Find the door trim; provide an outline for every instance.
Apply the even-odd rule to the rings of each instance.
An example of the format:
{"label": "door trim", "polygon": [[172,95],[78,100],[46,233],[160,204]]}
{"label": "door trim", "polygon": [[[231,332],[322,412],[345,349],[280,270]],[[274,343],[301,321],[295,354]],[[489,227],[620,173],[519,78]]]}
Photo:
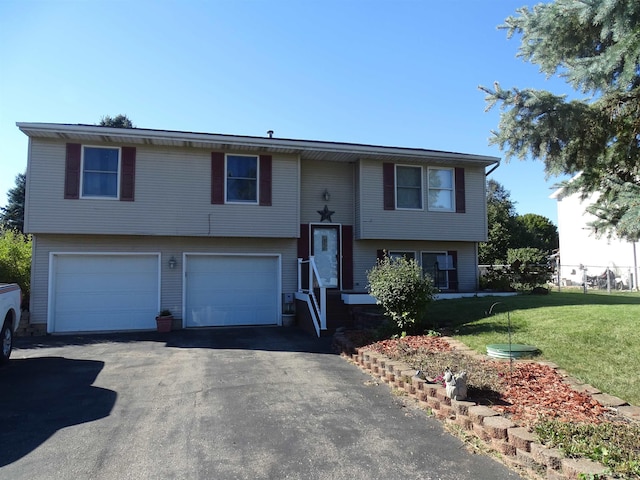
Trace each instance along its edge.
{"label": "door trim", "polygon": [[309,223],[309,256],[313,255],[314,239],[314,228],[331,228],[337,230],[337,241],[338,245],[337,248],[338,286],[336,287],[327,287],[327,289],[334,290],[341,290],[343,283],[342,275],[343,273],[343,251],[342,228],[342,224],[332,223]]}

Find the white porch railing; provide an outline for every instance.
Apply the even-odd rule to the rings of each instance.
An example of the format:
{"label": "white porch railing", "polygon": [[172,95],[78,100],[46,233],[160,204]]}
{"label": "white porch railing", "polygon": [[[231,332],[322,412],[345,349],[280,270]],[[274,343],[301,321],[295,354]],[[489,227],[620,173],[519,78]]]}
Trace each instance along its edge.
{"label": "white porch railing", "polygon": [[[302,295],[306,300],[317,335],[320,336],[322,331],[327,329],[326,322],[326,288],[323,284],[317,269],[315,262],[314,257],[310,255],[309,260],[304,260],[298,257],[298,293]],[[308,288],[304,288],[302,282],[302,264],[308,264]],[[315,292],[315,288],[319,288],[320,296],[320,302],[316,297]]]}

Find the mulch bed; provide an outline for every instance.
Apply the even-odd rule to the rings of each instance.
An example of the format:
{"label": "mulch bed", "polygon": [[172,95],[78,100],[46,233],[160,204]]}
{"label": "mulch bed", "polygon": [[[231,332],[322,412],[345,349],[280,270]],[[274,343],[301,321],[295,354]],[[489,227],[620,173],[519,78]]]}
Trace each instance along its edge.
{"label": "mulch bed", "polygon": [[[491,406],[513,421],[524,426],[530,426],[544,418],[552,418],[569,422],[598,423],[606,420],[610,411],[594,400],[589,394],[577,391],[563,381],[563,376],[555,369],[550,366],[528,361],[522,362],[514,362],[511,369],[508,362],[496,360],[481,360],[485,362],[493,362],[500,375],[498,392],[499,398],[495,399]],[[365,346],[392,359],[397,358],[402,354],[406,360],[409,351],[453,352],[453,349],[445,337],[423,336],[410,336],[370,343],[364,332],[349,332],[349,337],[357,346]]]}
{"label": "mulch bed", "polygon": [[533,424],[542,417],[551,418],[569,422],[592,423],[601,423],[610,411],[602,406],[586,393],[578,392],[562,381],[563,377],[554,369],[546,365],[529,362],[515,364],[513,374],[509,380],[509,375],[504,377],[504,391],[500,391],[503,400],[510,404],[506,406],[499,405],[493,406],[496,410],[504,413],[518,423]]}

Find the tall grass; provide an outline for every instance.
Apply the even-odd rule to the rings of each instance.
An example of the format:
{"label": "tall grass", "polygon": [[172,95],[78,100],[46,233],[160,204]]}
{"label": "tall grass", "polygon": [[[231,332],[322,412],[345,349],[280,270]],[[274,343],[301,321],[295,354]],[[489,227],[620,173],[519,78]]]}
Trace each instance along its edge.
{"label": "tall grass", "polygon": [[[429,305],[429,317],[441,327],[451,328],[455,337],[477,351],[485,354],[487,344],[507,343],[510,322],[513,343],[530,344],[540,348],[542,357],[555,363],[579,380],[635,405],[640,405],[640,294],[635,292],[611,293],[592,291],[586,294],[581,291],[553,292],[545,296],[523,295],[511,297],[479,297],[436,301]],[[487,315],[491,309],[492,315]]]}

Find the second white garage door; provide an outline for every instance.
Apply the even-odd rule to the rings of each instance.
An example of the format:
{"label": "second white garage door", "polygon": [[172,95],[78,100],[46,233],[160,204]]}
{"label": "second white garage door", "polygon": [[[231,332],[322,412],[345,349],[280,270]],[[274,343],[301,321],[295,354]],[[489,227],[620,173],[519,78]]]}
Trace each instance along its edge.
{"label": "second white garage door", "polygon": [[188,254],[186,258],[185,297],[186,327],[213,326],[274,325],[279,324],[280,282],[280,257],[276,255],[205,255]]}

